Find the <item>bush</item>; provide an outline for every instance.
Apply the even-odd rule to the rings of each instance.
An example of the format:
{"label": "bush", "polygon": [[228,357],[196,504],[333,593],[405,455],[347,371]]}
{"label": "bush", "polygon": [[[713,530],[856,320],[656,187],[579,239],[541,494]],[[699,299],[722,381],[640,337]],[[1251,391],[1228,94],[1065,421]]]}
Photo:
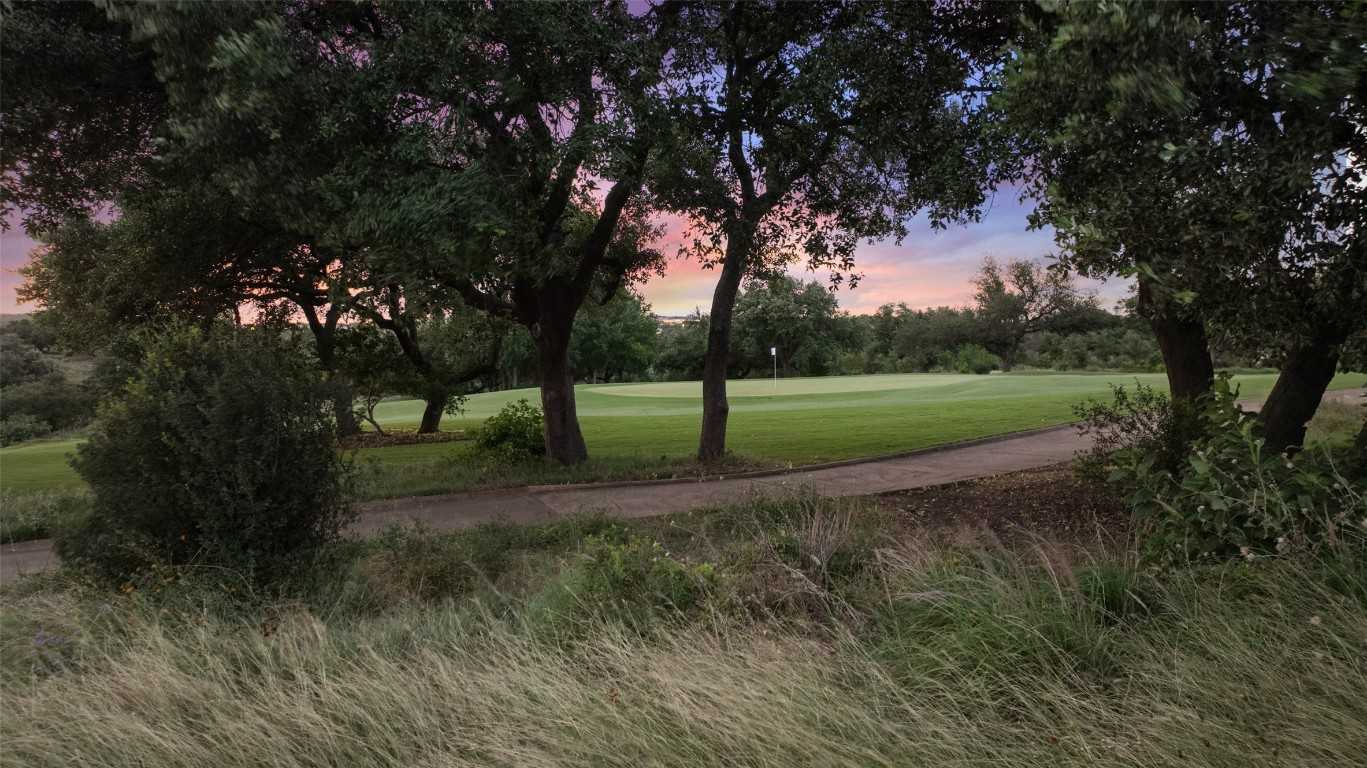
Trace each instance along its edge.
{"label": "bush", "polygon": [[1190,446],[1205,430],[1201,407],[1172,401],[1167,395],[1136,381],[1132,395],[1123,385],[1112,385],[1112,402],[1108,404],[1090,399],[1073,407],[1080,434],[1092,436],[1093,447],[1077,459],[1074,467],[1082,478],[1096,481],[1106,480],[1115,461],[1147,456],[1159,470],[1175,473],[1183,466]]}
{"label": "bush", "polygon": [[975,344],[966,344],[959,347],[955,352],[953,357],[952,368],[959,373],[986,374],[1001,367],[1002,361],[998,356]]}
{"label": "bush", "polygon": [[1219,379],[1202,415],[1209,429],[1204,437],[1195,441],[1177,471],[1160,466],[1156,456],[1139,451],[1122,452],[1110,479],[1126,489],[1130,505],[1139,515],[1145,550],[1151,559],[1177,564],[1238,556],[1248,558],[1310,550],[1362,536],[1367,514],[1367,495],[1361,486],[1343,477],[1325,451],[1306,450],[1291,458],[1265,450],[1256,416],[1239,411],[1226,379]]}
{"label": "bush", "polygon": [[641,629],[646,629],[653,617],[689,612],[700,607],[715,585],[717,577],[715,566],[709,563],[690,564],[675,558],[655,539],[633,535],[624,539],[619,531],[610,531],[603,535],[588,535],[573,567],[569,568],[532,603],[531,610],[550,627],[560,627],[567,621],[607,617],[623,620]]}
{"label": "bush", "polygon": [[474,437],[476,445],[481,451],[494,452],[512,458],[521,458],[544,455],[544,421],[541,409],[532,405],[524,398],[507,404],[495,415],[486,420],[483,426],[477,430]]}
{"label": "bush", "polygon": [[200,564],[230,568],[256,583],[267,583],[291,570],[302,556],[337,536],[351,515],[343,491],[349,473],[338,455],[326,390],[305,356],[288,346],[278,328],[249,329],[176,327],[163,334],[143,336],[144,358],[120,395],[106,403],[72,464],[94,493],[92,511],[85,521],[58,539],[58,550],[63,559],[109,579],[130,579],[161,567]]}
{"label": "bush", "polygon": [[48,435],[52,432],[51,426],[46,422],[31,414],[18,414],[0,419],[0,446],[7,446]]}
{"label": "bush", "polygon": [[68,381],[59,372],[42,379],[8,386],[0,394],[0,409],[6,419],[29,415],[49,425],[52,430],[63,430],[83,425],[93,417],[95,409],[95,395],[87,388]]}

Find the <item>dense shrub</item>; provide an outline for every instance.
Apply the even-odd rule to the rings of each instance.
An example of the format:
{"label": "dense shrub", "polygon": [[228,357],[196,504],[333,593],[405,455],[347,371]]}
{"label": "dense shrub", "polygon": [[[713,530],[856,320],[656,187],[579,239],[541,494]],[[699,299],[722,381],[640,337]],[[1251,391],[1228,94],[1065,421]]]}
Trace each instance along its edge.
{"label": "dense shrub", "polygon": [[1265,449],[1256,416],[1240,411],[1226,380],[1220,379],[1202,414],[1207,433],[1195,441],[1176,470],[1160,465],[1158,454],[1137,450],[1119,451],[1110,480],[1125,489],[1130,506],[1139,514],[1145,550],[1152,559],[1180,564],[1192,561],[1239,556],[1247,558],[1309,550],[1362,535],[1367,516],[1367,495],[1362,486],[1344,477],[1324,450],[1306,450],[1291,458]]}
{"label": "dense shrub", "polygon": [[497,453],[510,458],[520,458],[545,455],[544,432],[544,421],[541,409],[531,405],[525,398],[507,404],[495,415],[489,418],[477,431],[474,437],[477,447],[483,451]]}
{"label": "dense shrub", "polygon": [[1092,437],[1093,447],[1075,462],[1079,476],[1096,481],[1106,480],[1113,463],[1119,458],[1147,457],[1158,470],[1176,473],[1183,464],[1190,446],[1204,431],[1204,415],[1199,407],[1174,402],[1165,394],[1136,381],[1132,392],[1121,385],[1112,385],[1112,402],[1106,403],[1090,399],[1074,407],[1079,433]]}
{"label": "dense shrub", "polygon": [[178,327],[161,334],[145,336],[143,361],[120,395],[105,404],[73,463],[93,492],[93,507],[87,519],[58,540],[62,558],[111,579],[126,579],[161,565],[204,564],[229,568],[254,581],[267,582],[289,571],[305,554],[337,536],[350,515],[344,491],[347,472],[335,448],[335,433],[323,386],[308,361],[273,328],[254,330]]}
{"label": "dense shrub", "polygon": [[952,366],[954,370],[960,373],[987,374],[1003,365],[999,357],[977,344],[966,344],[959,347],[954,353]]}
{"label": "dense shrub", "polygon": [[0,387],[8,387],[15,384],[37,380],[53,374],[56,370],[55,366],[36,348],[16,335],[0,334],[0,357],[5,362],[0,368]]}
{"label": "dense shrub", "polygon": [[33,414],[23,413],[4,417],[0,422],[0,446],[7,446],[48,435],[52,432],[52,426]]}
{"label": "dense shrub", "polygon": [[0,411],[6,419],[28,414],[49,425],[52,430],[63,430],[83,425],[93,417],[96,403],[94,393],[88,388],[69,381],[58,372],[42,379],[6,386],[0,396]]}

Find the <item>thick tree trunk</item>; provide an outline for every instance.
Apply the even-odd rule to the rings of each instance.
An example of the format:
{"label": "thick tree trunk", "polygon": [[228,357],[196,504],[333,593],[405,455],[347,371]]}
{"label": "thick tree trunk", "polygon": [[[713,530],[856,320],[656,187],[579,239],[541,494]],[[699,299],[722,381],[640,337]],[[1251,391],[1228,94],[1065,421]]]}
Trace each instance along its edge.
{"label": "thick tree trunk", "polygon": [[444,411],[444,398],[426,400],[424,410],[418,430],[418,434],[432,434],[438,432]]}
{"label": "thick tree trunk", "polygon": [[573,375],[569,362],[569,327],[558,327],[556,323],[542,322],[536,339],[542,378],[541,389],[546,453],[551,458],[565,465],[581,463],[587,460],[587,449],[577,418]]}
{"label": "thick tree trunk", "polygon": [[704,359],[703,382],[703,415],[698,454],[698,460],[706,462],[718,460],[724,456],[729,407],[726,391],[733,313],[749,247],[749,237],[729,236],[722,270],[714,293],[708,329],[708,341]]}
{"label": "thick tree trunk", "polygon": [[433,434],[439,430],[442,417],[444,413],[447,397],[443,396],[430,397],[425,400],[425,405],[418,432],[420,434]]}
{"label": "thick tree trunk", "polygon": [[1292,350],[1284,364],[1272,391],[1261,409],[1259,417],[1263,424],[1266,448],[1279,453],[1303,445],[1307,423],[1314,415],[1337,368],[1339,356],[1337,346],[1330,343],[1312,343]]}
{"label": "thick tree trunk", "polygon": [[1148,318],[1158,343],[1168,378],[1171,397],[1175,400],[1193,401],[1211,390],[1214,378],[1214,369],[1204,322],[1197,318],[1179,316],[1170,306],[1159,306],[1147,281],[1141,277],[1139,284],[1139,307],[1141,314]]}

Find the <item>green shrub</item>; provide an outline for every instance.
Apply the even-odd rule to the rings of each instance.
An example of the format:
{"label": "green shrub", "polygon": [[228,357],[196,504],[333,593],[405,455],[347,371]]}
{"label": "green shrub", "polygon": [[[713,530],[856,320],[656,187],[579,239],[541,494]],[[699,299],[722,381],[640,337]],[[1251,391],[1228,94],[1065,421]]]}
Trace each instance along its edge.
{"label": "green shrub", "polygon": [[532,405],[524,398],[507,404],[495,415],[489,418],[476,432],[474,437],[476,445],[481,451],[494,452],[512,458],[521,458],[544,455],[544,421],[541,409]]}
{"label": "green shrub", "polygon": [[959,347],[955,352],[952,359],[952,369],[960,373],[967,373],[983,375],[1001,367],[1002,362],[999,357],[977,344],[966,344]]}
{"label": "green shrub", "polygon": [[95,396],[89,389],[66,380],[59,372],[42,379],[6,386],[0,394],[0,411],[6,419],[28,415],[48,424],[55,431],[79,426],[90,420],[95,411]]}
{"label": "green shrub", "polygon": [[85,522],[57,540],[62,559],[110,579],[128,579],[157,567],[199,564],[232,569],[248,580],[264,584],[292,569],[304,555],[337,536],[350,517],[344,486],[349,474],[337,451],[326,391],[307,358],[286,343],[278,328],[243,329],[176,327],[164,333],[144,335],[144,359],[120,395],[106,403],[72,464],[93,490],[93,507]]}
{"label": "green shrub", "polygon": [[1248,558],[1310,550],[1351,537],[1361,537],[1367,524],[1367,492],[1358,484],[1344,477],[1324,450],[1306,450],[1290,458],[1265,449],[1256,416],[1240,411],[1226,380],[1220,378],[1202,416],[1208,426],[1206,436],[1196,441],[1177,472],[1159,465],[1158,456],[1137,451],[1122,452],[1110,479],[1126,490],[1129,503],[1140,517],[1145,551],[1151,558],[1176,564],[1237,556]]}
{"label": "green shrub", "polygon": [[685,613],[700,607],[716,583],[716,568],[710,563],[689,564],[672,556],[661,543],[651,538],[633,535],[628,537],[591,535],[585,538],[583,546],[572,566],[566,569],[559,580],[546,589],[531,605],[532,612],[546,624],[557,626],[583,618],[612,617],[644,628],[654,616]]}
{"label": "green shrub", "polygon": [[7,446],[48,435],[52,432],[51,425],[32,414],[17,414],[0,419],[0,446]]}
{"label": "green shrub", "polygon": [[1112,403],[1105,403],[1090,399],[1073,407],[1079,432],[1092,438],[1093,447],[1076,460],[1075,469],[1082,478],[1097,481],[1106,480],[1115,461],[1148,456],[1159,470],[1175,473],[1183,466],[1190,446],[1205,430],[1204,417],[1200,407],[1172,401],[1167,395],[1137,381],[1132,394],[1122,385],[1112,385]]}

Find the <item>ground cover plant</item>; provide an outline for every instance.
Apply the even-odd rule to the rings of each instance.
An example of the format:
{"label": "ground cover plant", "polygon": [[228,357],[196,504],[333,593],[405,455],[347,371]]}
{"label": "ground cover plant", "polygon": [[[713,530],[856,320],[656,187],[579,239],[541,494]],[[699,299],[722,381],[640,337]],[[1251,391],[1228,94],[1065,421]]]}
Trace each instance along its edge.
{"label": "ground cover plant", "polygon": [[[0,697],[7,713],[2,765],[261,765],[851,765],[1218,765],[1351,764],[1367,747],[1362,641],[1367,634],[1367,572],[1360,540],[1307,559],[1240,560],[1176,572],[1148,572],[1121,548],[1084,534],[1062,541],[1038,536],[1005,546],[960,518],[940,537],[921,526],[894,524],[893,510],[870,503],[798,497],[628,524],[590,515],[539,527],[488,526],[449,536],[397,529],[371,542],[338,544],[284,602],[256,599],[220,580],[185,571],[125,594],[90,589],[69,575],[37,577],[0,589]],[[947,504],[980,492],[966,487],[939,493]]]}

